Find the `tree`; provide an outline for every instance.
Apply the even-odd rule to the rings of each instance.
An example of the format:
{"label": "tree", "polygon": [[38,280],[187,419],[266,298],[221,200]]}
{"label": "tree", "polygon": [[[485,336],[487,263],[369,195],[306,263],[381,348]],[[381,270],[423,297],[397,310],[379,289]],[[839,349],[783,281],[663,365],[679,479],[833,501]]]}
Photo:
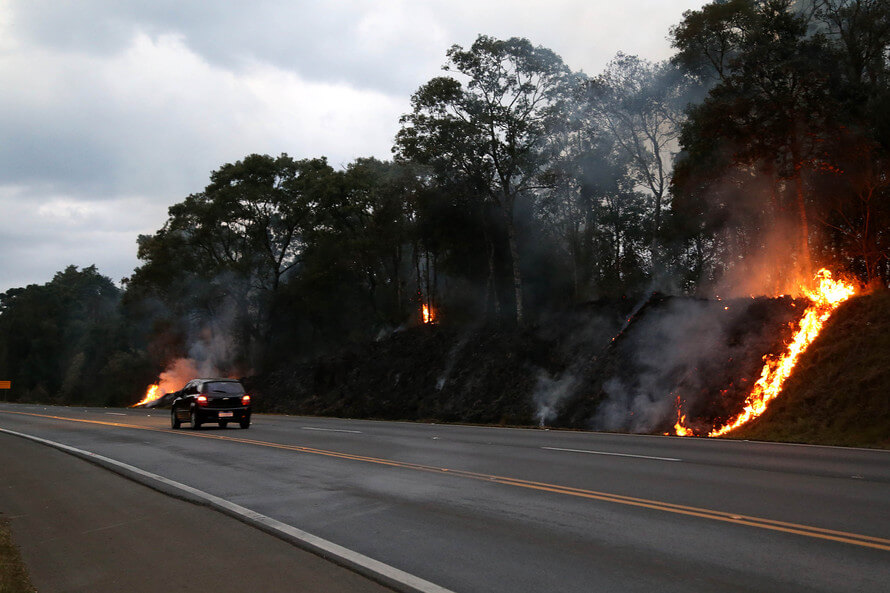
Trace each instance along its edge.
{"label": "tree", "polygon": [[890,64],[890,5],[884,0],[813,0],[816,18],[826,27],[828,35],[837,42],[842,49],[841,55],[846,69],[846,78],[853,87],[853,92],[875,90],[888,84],[888,76]]}
{"label": "tree", "polygon": [[170,208],[168,221],[153,237],[140,237],[139,257],[146,263],[136,270],[129,284],[130,291],[159,296],[172,310],[195,326],[192,334],[212,328],[231,334],[244,347],[233,353],[235,366],[246,370],[258,362],[272,314],[272,304],[284,278],[298,266],[305,246],[303,235],[313,225],[312,214],[326,192],[336,191],[336,174],[323,158],[296,161],[285,154],[275,157],[253,154],[233,164],[227,164],[211,174],[211,182],[204,191],[190,196]]}
{"label": "tree", "polygon": [[512,38],[504,41],[481,35],[468,50],[456,45],[449,50],[446,71],[453,70],[465,80],[465,84],[452,77],[437,77],[421,87],[412,97],[412,112],[402,117],[395,150],[400,158],[429,165],[444,175],[456,173],[467,178],[503,212],[510,255],[517,324],[523,323],[522,279],[516,235],[515,208],[518,198],[538,188],[541,173],[546,169],[547,163],[542,157],[548,136],[559,121],[569,72],[560,58],[549,49],[534,46],[526,39]]}
{"label": "tree", "polygon": [[13,384],[12,397],[16,399],[68,403],[117,404],[130,401],[134,379],[139,382],[144,366],[138,356],[133,356],[129,377],[120,382],[108,383],[108,359],[115,352],[131,352],[120,314],[120,290],[93,265],[79,270],[74,266],[69,266],[46,284],[12,289],[0,295],[0,366]]}
{"label": "tree", "polygon": [[[679,48],[678,60],[685,63],[712,64],[718,81],[702,104],[693,108],[681,139],[685,153],[679,167],[682,171],[679,191],[692,191],[690,186],[706,177],[692,172],[718,168],[725,173],[731,168],[749,171],[773,180],[768,203],[762,206],[777,218],[782,209],[796,212],[797,228],[796,254],[798,271],[802,277],[811,277],[811,254],[810,201],[805,190],[805,174],[813,170],[817,163],[825,161],[824,142],[837,131],[830,77],[824,69],[826,50],[822,36],[807,36],[807,20],[791,11],[790,0],[751,0],[747,2],[714,3],[697,12],[686,12],[683,24],[674,29],[674,46]],[[720,60],[714,58],[713,47],[720,47]],[[715,37],[714,31],[733,31],[727,35]],[[703,20],[709,22],[707,27],[695,25]],[[723,175],[711,175],[716,180]]]}
{"label": "tree", "polygon": [[679,50],[672,60],[689,72],[698,77],[704,82],[725,80],[733,70],[733,66],[745,46],[747,36],[755,26],[755,12],[756,2],[752,0],[719,0],[707,4],[697,11],[687,11],[683,13],[683,21],[671,29],[672,45]]}
{"label": "tree", "polygon": [[591,115],[592,125],[610,134],[617,149],[621,152],[636,185],[645,188],[650,194],[648,233],[650,257],[656,276],[660,273],[658,240],[667,199],[672,170],[672,164],[683,119],[682,99],[685,82],[681,74],[669,63],[653,64],[639,58],[619,53],[600,76],[590,81],[587,105]]}

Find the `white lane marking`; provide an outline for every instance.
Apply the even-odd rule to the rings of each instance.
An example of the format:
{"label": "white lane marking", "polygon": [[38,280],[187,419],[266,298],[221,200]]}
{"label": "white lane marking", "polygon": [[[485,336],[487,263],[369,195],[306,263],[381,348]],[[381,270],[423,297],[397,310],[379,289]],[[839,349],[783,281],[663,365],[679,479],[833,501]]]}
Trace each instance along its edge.
{"label": "white lane marking", "polygon": [[301,547],[399,591],[417,593],[450,593],[454,592],[416,576],[374,559],[219,497],[128,464],[81,449],[35,436],[1,428],[0,432],[21,437],[56,448],[95,463],[118,473],[122,473],[143,483],[155,482],[188,495],[203,501],[212,507],[289,541],[297,543]]}
{"label": "white lane marking", "polygon": [[304,426],[300,428],[306,430],[324,431],[345,433],[364,434],[360,431],[341,429],[332,429],[326,428],[308,427]]}
{"label": "white lane marking", "polygon": [[563,448],[551,447],[542,447],[542,449],[556,451],[571,452],[592,454],[601,455],[626,457],[656,460],[675,462],[681,462],[683,459],[675,458],[650,456],[629,454],[609,452]]}
{"label": "white lane marking", "polygon": [[110,412],[106,412],[107,415],[113,415],[126,416],[126,414],[122,413]]}

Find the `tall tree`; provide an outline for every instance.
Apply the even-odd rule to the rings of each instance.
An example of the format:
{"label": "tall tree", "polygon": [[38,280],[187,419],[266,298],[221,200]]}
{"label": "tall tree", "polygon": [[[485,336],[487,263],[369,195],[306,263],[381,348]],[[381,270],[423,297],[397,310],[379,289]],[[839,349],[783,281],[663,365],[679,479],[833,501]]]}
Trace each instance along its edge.
{"label": "tall tree", "polygon": [[[106,383],[109,358],[115,352],[128,353],[119,310],[121,292],[108,278],[99,274],[94,265],[79,270],[74,266],[69,266],[46,284],[12,289],[0,295],[0,367],[13,384],[12,396],[16,399],[70,403],[117,404],[128,401],[135,394],[126,392],[128,386],[132,386],[132,376],[123,382]],[[139,373],[138,364],[130,366],[131,375]]]}
{"label": "tall tree", "polygon": [[602,74],[590,82],[587,105],[592,117],[592,124],[610,134],[637,185],[646,189],[650,196],[648,229],[650,258],[655,276],[660,274],[658,238],[661,228],[672,172],[672,159],[678,148],[677,142],[683,117],[683,102],[684,77],[669,63],[653,64],[637,57],[619,53]]}
{"label": "tall tree", "polygon": [[156,294],[173,310],[196,325],[195,331],[202,331],[224,317],[228,322],[223,329],[238,337],[238,343],[247,345],[239,352],[233,353],[239,367],[249,367],[257,362],[272,312],[271,305],[284,277],[299,264],[304,245],[303,234],[312,223],[310,214],[325,192],[334,191],[336,174],[324,159],[295,160],[284,154],[278,157],[251,155],[233,164],[224,165],[211,174],[211,183],[202,191],[169,208],[168,222],[153,236],[140,238],[139,256],[145,263],[135,271],[129,289]]}
{"label": "tall tree", "polygon": [[456,72],[464,81],[448,76],[435,78],[420,88],[412,97],[413,111],[401,118],[402,127],[397,136],[396,150],[399,157],[430,165],[442,173],[455,172],[470,179],[502,212],[507,232],[515,302],[515,319],[519,325],[523,322],[523,288],[516,234],[515,213],[517,199],[539,187],[540,175],[548,167],[543,155],[548,136],[560,120],[569,71],[560,58],[549,49],[533,46],[527,39],[513,38],[504,41],[481,35],[468,50],[456,45],[447,52],[448,61],[445,70]]}
{"label": "tall tree", "polygon": [[[698,12],[686,12],[684,22],[674,30],[674,44],[680,51],[677,58],[687,63],[715,63],[707,54],[715,46],[712,31],[733,30],[733,34],[725,38],[736,45],[725,49],[729,59],[716,61],[715,76],[718,80],[703,103],[692,110],[682,140],[686,152],[682,164],[684,182],[690,180],[689,169],[713,168],[722,157],[721,166],[753,170],[774,180],[769,203],[765,205],[776,217],[781,209],[794,210],[797,222],[796,261],[801,277],[809,277],[811,270],[811,246],[810,205],[805,189],[805,176],[822,157],[824,139],[834,133],[836,124],[829,77],[822,62],[826,56],[823,38],[808,35],[807,21],[791,9],[791,0],[750,0],[729,3],[733,9],[713,13],[713,7],[725,3],[715,2]],[[714,18],[709,27],[692,27],[706,12]],[[695,52],[706,52],[696,62]],[[725,21],[721,27],[717,17]]]}

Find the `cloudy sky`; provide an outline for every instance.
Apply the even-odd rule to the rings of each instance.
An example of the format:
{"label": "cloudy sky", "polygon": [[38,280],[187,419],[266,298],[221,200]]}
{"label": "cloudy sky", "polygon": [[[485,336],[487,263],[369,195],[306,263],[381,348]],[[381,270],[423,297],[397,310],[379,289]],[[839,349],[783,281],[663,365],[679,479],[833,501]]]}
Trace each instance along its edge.
{"label": "cloudy sky", "polygon": [[213,169],[251,153],[288,154],[299,159],[324,155],[337,168],[360,156],[388,158],[400,115],[408,110],[411,92],[439,72],[450,44],[470,45],[480,32],[497,37],[524,36],[559,53],[570,68],[597,75],[618,50],[657,61],[670,55],[667,33],[686,10],[699,8],[705,2],[690,0],[514,0],[216,0],[0,0],[0,290],[48,281],[68,264],[93,265],[117,282],[136,267],[136,236],[155,232],[165,221],[167,207],[204,188]]}

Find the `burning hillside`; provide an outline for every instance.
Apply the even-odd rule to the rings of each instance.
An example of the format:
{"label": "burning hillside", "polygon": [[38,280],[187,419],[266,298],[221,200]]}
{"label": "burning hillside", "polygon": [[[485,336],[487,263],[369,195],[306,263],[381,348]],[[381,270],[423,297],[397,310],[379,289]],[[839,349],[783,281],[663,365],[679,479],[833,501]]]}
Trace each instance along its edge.
{"label": "burning hillside", "polygon": [[839,308],[826,323],[821,334],[800,357],[794,372],[784,384],[781,394],[761,416],[732,432],[731,436],[739,438],[853,446],[878,446],[890,448],[890,399],[886,396],[890,388],[890,292],[883,291],[854,298]]}
{"label": "burning hillside", "polygon": [[[640,300],[601,301],[552,318],[530,330],[521,331],[485,326],[460,332],[445,325],[422,325],[339,355],[296,364],[258,381],[269,409],[282,412],[391,419],[546,425],[602,430],[675,434],[678,418],[685,418],[680,426],[690,434],[705,434],[737,417],[762,376],[765,358],[778,360],[814,307],[812,298],[764,297],[720,300],[668,296],[656,293]],[[817,320],[825,311],[817,307]]]}
{"label": "burning hillside", "polygon": [[[765,363],[760,376],[745,401],[745,406],[739,414],[721,426],[714,426],[707,434],[712,437],[725,435],[763,414],[772,400],[779,396],[786,379],[790,376],[800,356],[820,334],[825,323],[837,308],[855,293],[854,285],[840,280],[833,280],[829,271],[822,268],[817,275],[817,287],[811,290],[803,290],[811,302],[805,311],[791,340],[787,343],[785,351],[777,356],[764,356]],[[678,398],[678,421],[675,426],[676,434],[682,436],[688,436],[691,431],[683,422]]]}
{"label": "burning hillside", "polygon": [[596,354],[579,372],[582,377],[579,389],[563,403],[554,421],[556,426],[593,428],[599,430],[646,433],[674,433],[679,400],[683,415],[692,420],[690,432],[700,432],[700,426],[709,428],[729,416],[748,395],[760,372],[764,355],[779,351],[791,335],[791,327],[800,317],[806,302],[791,297],[714,300],[653,295],[624,331],[601,352]]}

